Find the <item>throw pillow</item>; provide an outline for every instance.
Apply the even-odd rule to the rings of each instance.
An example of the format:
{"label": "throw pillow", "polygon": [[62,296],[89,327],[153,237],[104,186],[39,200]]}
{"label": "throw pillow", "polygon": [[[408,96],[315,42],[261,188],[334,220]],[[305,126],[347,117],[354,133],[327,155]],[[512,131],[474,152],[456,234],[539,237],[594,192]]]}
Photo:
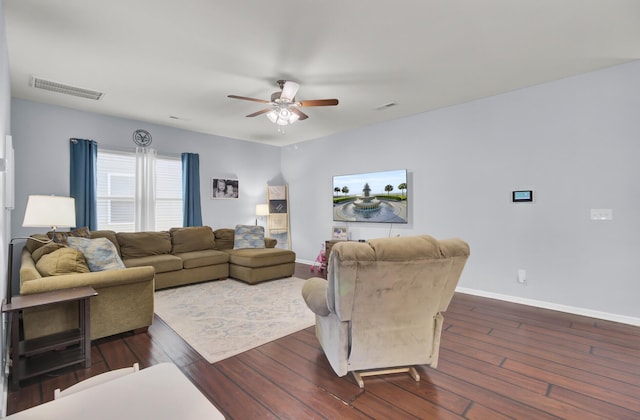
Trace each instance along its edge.
{"label": "throw pillow", "polygon": [[48,237],[52,239],[55,243],[67,244],[67,237],[75,237],[90,238],[90,232],[87,226],[86,227],[78,228],[67,232],[63,232],[51,231],[47,233]]}
{"label": "throw pillow", "polygon": [[265,248],[264,229],[262,226],[245,225],[237,225],[234,234],[234,249],[257,248]]}
{"label": "throw pillow", "polygon": [[51,239],[45,234],[35,234],[30,236],[30,238],[26,242],[25,247],[32,253],[39,248],[51,242]]}
{"label": "throw pillow", "polygon": [[54,276],[75,273],[87,273],[90,271],[83,255],[79,250],[65,247],[42,256],[35,266],[42,276]]}
{"label": "throw pillow", "polygon": [[40,260],[42,256],[49,254],[61,248],[65,247],[65,245],[53,242],[47,244],[40,247],[32,252],[32,258],[36,264]]}
{"label": "throw pillow", "polygon": [[91,239],[76,237],[68,237],[67,240],[70,247],[75,248],[83,253],[89,268],[91,272],[126,268],[119,255],[113,243],[108,238],[99,238]]}

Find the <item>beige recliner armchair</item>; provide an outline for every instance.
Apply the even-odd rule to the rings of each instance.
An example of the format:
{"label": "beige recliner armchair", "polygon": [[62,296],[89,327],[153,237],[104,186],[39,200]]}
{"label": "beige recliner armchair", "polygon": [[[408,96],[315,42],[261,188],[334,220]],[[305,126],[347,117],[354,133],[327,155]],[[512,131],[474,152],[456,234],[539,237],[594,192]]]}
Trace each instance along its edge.
{"label": "beige recliner armchair", "polygon": [[376,239],[366,242],[340,242],[333,246],[329,260],[327,280],[318,277],[307,280],[302,291],[306,303],[316,315],[316,334],[329,362],[339,377],[352,371],[360,387],[364,386],[361,376],[406,371],[419,381],[415,365],[437,366],[439,346],[443,320],[442,314],[448,306],[469,254],[469,245],[460,239],[438,240],[430,236],[422,236]]}

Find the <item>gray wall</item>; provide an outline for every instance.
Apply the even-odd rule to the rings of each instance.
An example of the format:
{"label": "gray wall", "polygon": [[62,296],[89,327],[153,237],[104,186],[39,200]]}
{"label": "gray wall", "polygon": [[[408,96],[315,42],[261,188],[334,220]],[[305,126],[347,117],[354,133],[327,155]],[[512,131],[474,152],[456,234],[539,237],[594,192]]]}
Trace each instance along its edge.
{"label": "gray wall", "polygon": [[[201,194],[203,223],[214,228],[233,227],[237,224],[253,224],[255,220],[255,205],[266,201],[267,180],[277,177],[280,172],[280,148],[251,142],[239,141],[125,119],[112,117],[43,104],[14,98],[12,102],[12,121],[13,139],[16,157],[16,194],[13,230],[23,235],[39,231],[35,228],[22,228],[21,224],[28,195],[33,194],[69,195],[69,138],[83,138],[96,140],[100,147],[113,147],[135,150],[131,135],[135,129],[142,128],[150,132],[153,138],[151,146],[160,154],[178,156],[183,152],[199,153],[200,159]],[[210,199],[210,179],[219,177],[239,179],[240,195],[239,199],[219,200]]]}
{"label": "gray wall", "polygon": [[[558,309],[583,309],[588,313],[640,324],[640,266],[635,262],[640,249],[635,235],[640,231],[640,220],[635,218],[640,208],[639,178],[640,134],[640,61],[624,65],[328,137],[282,148],[282,173],[290,182],[293,245],[300,259],[313,262],[324,240],[330,238],[332,224],[332,175],[405,168],[409,170],[410,221],[409,225],[347,224],[353,239],[429,233],[438,238],[461,237],[470,243],[472,253],[459,287],[490,296],[536,303],[545,302]],[[534,189],[535,203],[511,203],[512,189]],[[591,209],[613,208],[613,221],[590,221]],[[517,269],[527,270],[527,285],[516,283]]]}

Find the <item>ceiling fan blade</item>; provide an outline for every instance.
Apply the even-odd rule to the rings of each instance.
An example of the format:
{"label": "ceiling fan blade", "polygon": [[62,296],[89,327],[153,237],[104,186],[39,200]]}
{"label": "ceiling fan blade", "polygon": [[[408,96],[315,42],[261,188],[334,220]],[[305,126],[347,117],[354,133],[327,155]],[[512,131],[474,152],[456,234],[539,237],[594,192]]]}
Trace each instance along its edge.
{"label": "ceiling fan blade", "polygon": [[280,98],[280,99],[287,100],[292,102],[293,101],[298,90],[300,86],[298,83],[291,81],[286,81],[284,84]]}
{"label": "ceiling fan blade", "polygon": [[298,109],[294,107],[292,107],[291,106],[290,111],[296,114],[300,118],[297,120],[303,120],[308,118],[308,116]]}
{"label": "ceiling fan blade", "polygon": [[267,108],[247,115],[245,116],[247,117],[253,117],[264,114],[265,113],[269,112],[273,109],[271,108]]}
{"label": "ceiling fan blade", "polygon": [[228,95],[229,98],[252,101],[262,103],[270,103],[270,101],[259,99],[246,97],[242,96],[232,95]]}
{"label": "ceiling fan blade", "polygon": [[333,106],[338,105],[339,102],[338,99],[318,99],[316,100],[309,100],[301,101],[299,102],[299,106],[305,107],[322,106]]}

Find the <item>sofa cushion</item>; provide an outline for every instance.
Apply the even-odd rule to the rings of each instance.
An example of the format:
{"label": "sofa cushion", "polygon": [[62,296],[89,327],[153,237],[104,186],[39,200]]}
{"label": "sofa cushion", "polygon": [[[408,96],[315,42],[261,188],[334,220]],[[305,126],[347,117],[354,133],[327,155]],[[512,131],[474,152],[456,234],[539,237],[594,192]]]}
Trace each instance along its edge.
{"label": "sofa cushion", "polygon": [[153,255],[135,258],[124,259],[124,263],[126,267],[131,267],[150,266],[154,267],[156,273],[160,273],[181,270],[183,267],[183,262],[181,258],[170,254],[163,254],[159,255]]}
{"label": "sofa cushion", "polygon": [[91,272],[126,268],[119,256],[113,243],[106,238],[100,238],[90,239],[78,237],[68,237],[67,241],[70,247],[78,249],[83,253]]}
{"label": "sofa cushion", "polygon": [[264,233],[264,227],[260,226],[246,225],[237,225],[234,234],[234,244],[233,249],[248,249],[265,248]]}
{"label": "sofa cushion", "polygon": [[225,228],[221,228],[214,231],[215,241],[215,249],[222,250],[233,249],[234,241],[234,229]]}
{"label": "sofa cushion", "polygon": [[32,257],[35,263],[39,261],[41,257],[45,255],[53,252],[61,248],[65,247],[65,245],[53,242],[44,245],[38,248],[32,252]]}
{"label": "sofa cushion", "polygon": [[229,254],[229,260],[231,264],[254,268],[276,265],[295,262],[296,255],[293,251],[279,248],[264,248],[262,249],[244,249],[230,250],[224,251]]}
{"label": "sofa cushion", "polygon": [[51,231],[47,233],[47,236],[55,242],[67,245],[67,237],[75,237],[90,238],[90,232],[88,227],[82,227],[66,232]]}
{"label": "sofa cushion", "polygon": [[214,249],[215,245],[215,238],[212,229],[207,226],[199,226],[195,227],[173,228],[169,231],[171,236],[172,246],[172,254]]}
{"label": "sofa cushion", "polygon": [[171,238],[169,232],[164,231],[158,232],[121,232],[116,234],[120,247],[122,258],[126,259],[142,257],[154,255],[169,254],[171,251]]}
{"label": "sofa cushion", "polygon": [[173,254],[183,260],[183,268],[187,269],[212,265],[225,264],[229,262],[229,255],[225,252],[214,250],[203,250],[199,251],[194,251],[185,253]]}
{"label": "sofa cushion", "polygon": [[83,255],[79,250],[72,248],[64,247],[44,255],[40,258],[36,265],[36,267],[42,276],[54,276],[75,273],[87,273],[90,271]]}

